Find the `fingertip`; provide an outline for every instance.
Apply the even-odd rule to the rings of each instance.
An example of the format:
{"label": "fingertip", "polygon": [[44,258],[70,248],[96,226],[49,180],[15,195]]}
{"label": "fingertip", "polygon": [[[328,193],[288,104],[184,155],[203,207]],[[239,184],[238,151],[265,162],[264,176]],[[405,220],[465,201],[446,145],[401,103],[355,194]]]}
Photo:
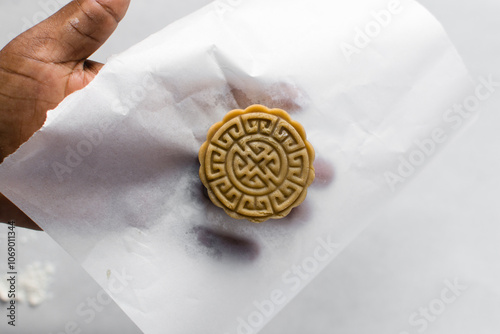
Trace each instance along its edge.
{"label": "fingertip", "polygon": [[109,38],[125,15],[131,0],[74,0],[46,20],[31,29],[29,34],[22,37],[33,42],[37,46],[30,49],[33,57],[45,62],[74,64],[86,59],[92,54]]}

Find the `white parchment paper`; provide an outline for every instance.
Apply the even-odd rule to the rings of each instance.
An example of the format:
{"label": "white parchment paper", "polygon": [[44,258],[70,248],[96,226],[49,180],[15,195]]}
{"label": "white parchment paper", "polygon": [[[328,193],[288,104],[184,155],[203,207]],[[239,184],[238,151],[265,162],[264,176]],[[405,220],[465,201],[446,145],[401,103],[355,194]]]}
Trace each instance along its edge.
{"label": "white parchment paper", "polygon": [[[256,333],[363,229],[373,215],[437,151],[453,124],[447,111],[471,86],[466,69],[439,24],[431,15],[413,1],[358,0],[344,1],[318,0],[220,0],[157,33],[109,62],[96,79],[84,90],[74,93],[50,113],[44,127],[0,166],[0,191],[18,205],[83,265],[145,333]],[[304,126],[316,153],[317,180],[310,188],[306,201],[286,219],[258,224],[232,219],[206,199],[198,174],[198,152],[209,127],[233,108],[244,108],[256,102],[285,109]]]}

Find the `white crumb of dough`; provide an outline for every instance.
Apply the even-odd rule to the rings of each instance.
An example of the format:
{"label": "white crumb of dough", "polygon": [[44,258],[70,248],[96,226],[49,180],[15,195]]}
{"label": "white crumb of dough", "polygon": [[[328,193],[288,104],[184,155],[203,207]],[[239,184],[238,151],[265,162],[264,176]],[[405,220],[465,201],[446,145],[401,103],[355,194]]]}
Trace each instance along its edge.
{"label": "white crumb of dough", "polygon": [[[53,263],[47,262],[44,263],[37,261],[18,271],[15,294],[15,300],[18,302],[28,302],[29,305],[34,306],[38,306],[51,296],[49,289],[51,283],[55,272],[55,267]],[[8,276],[0,282],[0,300],[6,302],[10,301],[9,294],[10,285],[7,281]]]}

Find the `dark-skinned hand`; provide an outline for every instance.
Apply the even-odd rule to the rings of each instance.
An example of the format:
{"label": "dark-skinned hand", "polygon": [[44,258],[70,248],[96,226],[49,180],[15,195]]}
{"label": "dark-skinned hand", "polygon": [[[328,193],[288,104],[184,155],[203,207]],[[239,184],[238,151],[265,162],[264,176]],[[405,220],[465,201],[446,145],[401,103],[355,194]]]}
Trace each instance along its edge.
{"label": "dark-skinned hand", "polygon": [[[45,122],[47,111],[53,109],[68,95],[86,86],[97,74],[104,64],[87,60],[111,35],[127,11],[130,0],[74,0],[52,16],[12,40],[0,53],[0,162],[14,152],[36,132]],[[4,196],[0,192],[0,222],[15,221],[17,226],[35,229],[40,229],[32,220]]]}

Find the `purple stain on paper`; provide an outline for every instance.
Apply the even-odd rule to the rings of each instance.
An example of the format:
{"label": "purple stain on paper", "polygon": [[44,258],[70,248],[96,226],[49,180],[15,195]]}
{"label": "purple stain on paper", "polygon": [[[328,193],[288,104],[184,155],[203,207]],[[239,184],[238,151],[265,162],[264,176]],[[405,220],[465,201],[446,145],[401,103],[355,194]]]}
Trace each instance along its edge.
{"label": "purple stain on paper", "polygon": [[241,262],[253,261],[259,256],[259,247],[255,242],[247,238],[219,231],[212,228],[201,226],[193,227],[193,232],[196,234],[198,243],[205,248],[210,256],[220,260],[226,259]]}

